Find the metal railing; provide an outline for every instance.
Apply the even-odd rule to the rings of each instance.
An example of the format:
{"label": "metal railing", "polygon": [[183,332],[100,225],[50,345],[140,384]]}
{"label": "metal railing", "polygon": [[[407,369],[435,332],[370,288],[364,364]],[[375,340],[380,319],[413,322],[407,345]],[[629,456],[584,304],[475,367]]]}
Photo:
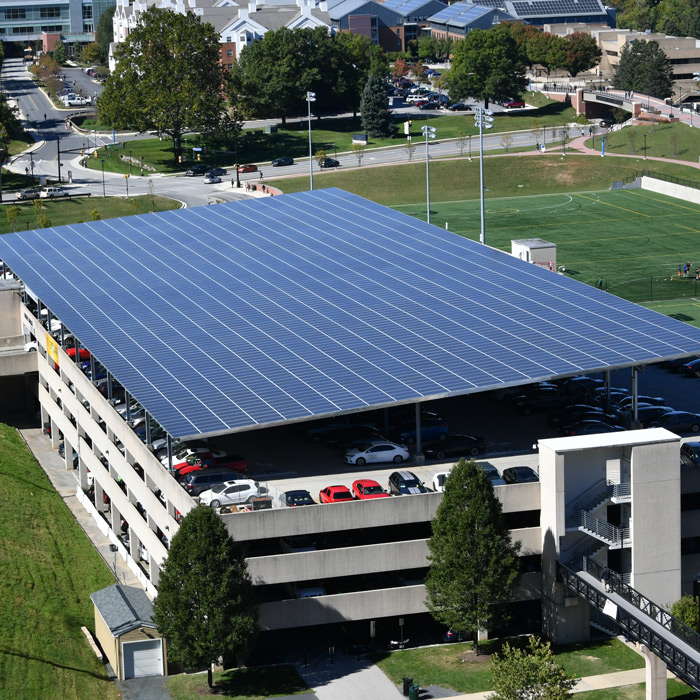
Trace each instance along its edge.
{"label": "metal railing", "polygon": [[599,101],[617,105],[618,106],[622,106],[625,101],[624,98],[609,94],[603,91],[596,91],[584,90],[583,95],[584,101],[587,95],[594,97],[596,101]]}
{"label": "metal railing", "polygon": [[617,544],[621,545],[629,542],[629,528],[622,528],[614,526],[609,523],[599,519],[585,511],[581,511],[581,517],[580,526],[587,532],[603,540],[611,545]]}
{"label": "metal railing", "polygon": [[[681,640],[697,651],[700,644],[700,635],[698,635],[633,589],[623,583],[620,576],[611,572],[610,584],[613,590],[622,596],[619,589],[626,588],[628,596],[632,590],[637,601],[644,601],[645,609],[641,608],[639,618],[618,605],[616,622],[619,628],[632,640],[643,644],[666,663],[672,671],[681,677],[697,691],[700,691],[700,665],[696,659],[689,657],[687,653],[678,648],[674,642]],[[558,572],[564,584],[598,610],[602,610],[608,597],[562,563],[558,563]],[[649,615],[645,610],[662,611],[664,615],[658,615],[668,624],[663,627],[668,635],[662,636],[644,622],[643,615]],[[657,623],[662,624],[656,617],[651,616]]]}
{"label": "metal railing", "polygon": [[574,500],[566,506],[566,512],[569,514],[566,519],[566,525],[569,527],[578,527],[580,524],[580,511],[589,512],[599,507],[613,496],[613,486],[601,480],[595,484],[585,493]]}
{"label": "metal railing", "polygon": [[648,177],[696,189],[700,189],[700,182],[665,174],[660,172],[643,170],[644,171],[638,171],[632,176],[628,176],[625,180],[625,182],[632,182],[639,177]]}
{"label": "metal railing", "polygon": [[629,499],[631,496],[631,486],[630,482],[618,484],[614,484],[611,482],[607,483],[613,487],[612,496],[613,499]]}

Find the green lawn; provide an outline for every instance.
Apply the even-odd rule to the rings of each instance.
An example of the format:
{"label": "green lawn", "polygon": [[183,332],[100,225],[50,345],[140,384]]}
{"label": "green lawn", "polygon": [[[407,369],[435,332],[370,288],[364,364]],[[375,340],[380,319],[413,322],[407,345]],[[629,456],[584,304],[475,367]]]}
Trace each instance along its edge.
{"label": "green lawn", "polygon": [[[213,674],[216,696],[235,700],[256,700],[283,695],[294,695],[307,692],[309,688],[291,666],[277,666],[273,667],[256,667],[236,669]],[[208,693],[207,673],[192,675],[182,674],[168,678],[168,687],[174,700],[195,700]]]}
{"label": "green lawn", "polygon": [[1,210],[5,215],[0,217],[0,234],[12,232],[13,226],[8,216],[8,210],[15,206],[18,212],[14,225],[14,230],[20,231],[34,228],[37,224],[37,211],[35,203],[41,202],[43,207],[41,211],[49,216],[52,226],[56,226],[93,220],[93,213],[97,212],[101,219],[106,219],[179,208],[179,203],[171,199],[157,196],[143,195],[126,199],[111,197],[88,197],[52,201],[42,200],[33,200],[29,202],[7,205]]}
{"label": "green lawn", "polygon": [[689,298],[687,299],[677,299],[642,303],[642,305],[670,317],[700,328],[700,298]]}
{"label": "green lawn", "polygon": [[[585,692],[576,695],[577,700],[645,700],[646,696],[646,687],[644,683],[615,688]],[[698,698],[698,694],[693,691],[685,684],[675,679],[671,679],[667,681],[667,697],[679,700],[694,700]]]}
{"label": "green lawn", "polygon": [[[645,139],[646,134],[647,156],[670,158],[697,163],[700,152],[700,130],[681,123],[664,123],[653,126],[630,126],[608,135],[605,144],[606,152],[625,154],[634,154],[643,158]],[[600,149],[600,137],[595,137],[595,147]],[[590,147],[594,144],[591,139],[587,139],[586,145]],[[656,163],[648,163],[650,169],[656,168]],[[697,124],[700,126],[700,117]]]}
{"label": "green lawn", "polygon": [[[483,692],[491,689],[492,677],[489,656],[500,648],[501,641],[493,641],[480,645],[480,655],[474,658],[471,643],[457,644],[396,652],[377,658],[376,663],[387,676],[398,685],[404,676],[410,676],[422,686],[433,684],[451,688],[461,693]],[[644,659],[620,642],[614,639],[562,648],[555,651],[558,662],[570,673],[577,676],[595,675],[644,667]]]}
{"label": "green lawn", "polygon": [[103,666],[88,645],[80,629],[83,624],[94,631],[94,613],[89,594],[114,583],[113,575],[85,537],[72,515],[14,429],[0,423],[0,471],[3,485],[0,511],[0,696],[14,700],[35,700],[42,698],[117,700],[117,687],[108,680]]}

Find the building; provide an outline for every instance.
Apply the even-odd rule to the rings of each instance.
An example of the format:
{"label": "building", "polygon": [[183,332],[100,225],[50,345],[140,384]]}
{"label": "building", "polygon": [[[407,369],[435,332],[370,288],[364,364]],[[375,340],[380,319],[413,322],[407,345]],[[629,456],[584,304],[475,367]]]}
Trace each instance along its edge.
{"label": "building", "polygon": [[[271,634],[299,627],[362,623],[379,618],[423,619],[426,611],[423,585],[430,523],[442,496],[438,493],[294,508],[283,507],[282,491],[311,477],[284,441],[311,420],[402,407],[420,420],[420,405],[437,398],[478,399],[483,392],[589,372],[631,367],[633,383],[642,365],[698,353],[700,330],[482,245],[336,189],[325,190],[10,234],[0,237],[3,282],[0,287],[0,396],[15,403],[20,392],[35,400],[54,448],[63,438],[66,468],[76,472],[76,495],[95,518],[152,596],[179,520],[196,502],[173,476],[174,441],[202,438],[280,445],[288,473],[259,471],[275,507],[220,515],[233,538],[246,545],[250,572],[257,588],[261,629]],[[525,618],[536,619],[544,592],[563,622],[550,621],[556,639],[586,638],[588,614],[571,603],[551,575],[555,562],[585,554],[592,561],[612,561],[623,575],[654,597],[662,590],[676,595],[696,571],[698,547],[681,544],[699,540],[694,518],[680,519],[678,493],[694,509],[699,488],[694,469],[678,471],[679,437],[661,429],[539,443],[541,482],[496,487],[515,538],[522,541],[523,573],[517,602]],[[299,536],[323,538],[324,547],[281,548],[280,539]],[[164,435],[168,450],[163,462],[154,455],[155,434]],[[601,479],[618,487],[592,503]],[[123,415],[114,408],[121,397],[128,399]],[[344,468],[332,466],[327,475],[335,478]],[[144,420],[145,432],[137,433],[136,420]],[[299,595],[313,586],[316,597]]]}
{"label": "building", "polygon": [[32,5],[26,5],[15,0],[3,0],[0,4],[0,36],[3,42],[16,42],[29,43],[38,51],[51,51],[59,38],[66,46],[70,54],[74,51],[74,45],[83,45],[94,41],[94,33],[102,13],[114,4],[114,0],[49,0]]}
{"label": "building", "polygon": [[294,3],[287,0],[269,0],[264,3],[253,0],[246,1],[226,0],[197,0],[177,1],[165,0],[155,3],[150,0],[117,0],[117,7],[113,20],[115,41],[110,50],[110,69],[114,68],[114,46],[126,39],[131,29],[138,23],[141,13],[154,5],[181,13],[194,12],[204,21],[212,24],[220,37],[222,65],[230,68],[244,47],[263,36],[268,31],[286,27],[290,29],[303,28],[330,27],[330,19],[326,9],[325,0],[298,0]]}
{"label": "building", "polygon": [[463,39],[471,29],[488,29],[505,21],[517,21],[517,17],[500,8],[463,1],[452,4],[431,17],[429,23],[431,34],[439,39],[449,39],[456,40]]}
{"label": "building", "polygon": [[445,7],[446,3],[441,0],[388,0],[381,2],[374,0],[329,0],[328,5],[330,18],[336,31],[348,32],[365,36],[387,51],[405,51],[410,41],[418,38],[428,25],[428,18]]}

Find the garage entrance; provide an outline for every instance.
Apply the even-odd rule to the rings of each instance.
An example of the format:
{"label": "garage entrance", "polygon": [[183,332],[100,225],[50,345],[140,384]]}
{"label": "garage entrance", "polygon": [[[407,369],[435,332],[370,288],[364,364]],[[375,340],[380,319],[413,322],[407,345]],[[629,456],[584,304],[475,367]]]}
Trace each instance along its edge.
{"label": "garage entrance", "polygon": [[162,639],[155,639],[153,640],[147,640],[128,642],[123,642],[123,652],[124,674],[124,679],[163,675],[163,660]]}

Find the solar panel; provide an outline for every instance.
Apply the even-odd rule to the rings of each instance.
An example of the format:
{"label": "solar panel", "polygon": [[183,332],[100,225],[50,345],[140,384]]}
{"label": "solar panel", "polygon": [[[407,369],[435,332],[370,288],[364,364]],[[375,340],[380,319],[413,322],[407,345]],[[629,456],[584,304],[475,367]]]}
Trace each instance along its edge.
{"label": "solar panel", "polygon": [[449,7],[444,8],[437,13],[431,16],[430,21],[447,21],[460,14],[466,9],[465,6],[470,7],[473,3],[460,2],[447,6]]}
{"label": "solar panel", "polygon": [[483,7],[478,5],[474,5],[448,22],[448,24],[458,26],[466,26],[477,19],[492,12],[494,8]]}
{"label": "solar panel", "polygon": [[405,15],[409,15],[415,12],[422,7],[428,4],[429,0],[406,0],[400,4],[397,9],[401,14]]}
{"label": "solar panel", "polygon": [[527,1],[517,0],[511,3],[516,13],[520,16],[561,15],[594,14],[604,14],[605,10],[599,0],[535,0]]}
{"label": "solar panel", "polygon": [[403,401],[449,396],[572,373],[636,364],[698,351],[700,330],[338,189],[311,192],[30,231],[0,237],[0,257],[175,438],[212,434]]}

